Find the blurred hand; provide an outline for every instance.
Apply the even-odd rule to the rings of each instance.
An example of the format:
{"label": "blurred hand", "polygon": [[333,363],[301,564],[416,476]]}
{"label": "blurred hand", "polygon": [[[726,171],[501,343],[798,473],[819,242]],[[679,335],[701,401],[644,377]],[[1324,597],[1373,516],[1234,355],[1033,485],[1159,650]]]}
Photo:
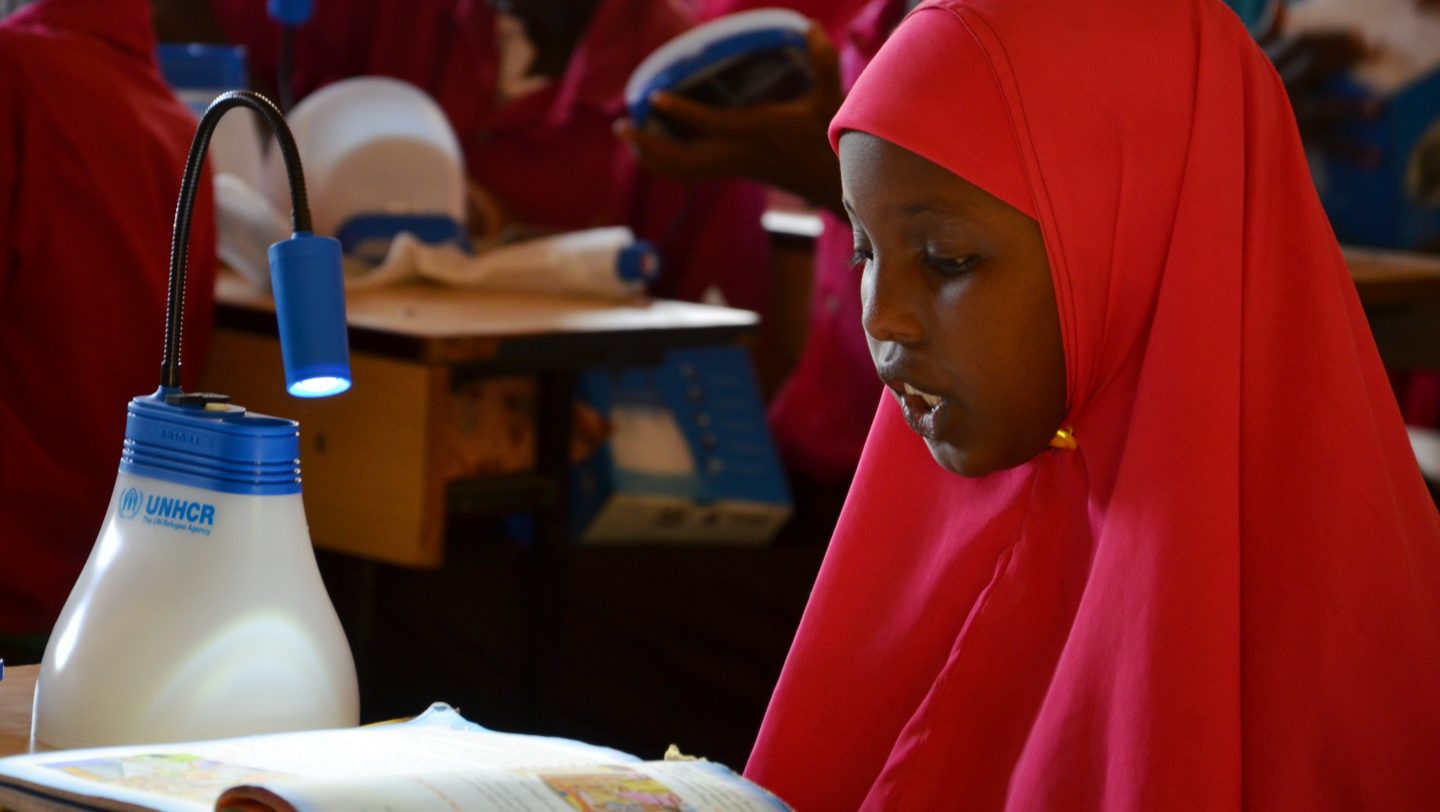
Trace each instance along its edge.
{"label": "blurred hand", "polygon": [[671,93],[657,92],[651,100],[654,109],[690,132],[681,140],[638,128],[626,118],[616,122],[616,134],[629,145],[644,169],[690,183],[739,176],[776,186],[843,215],[838,161],[828,143],[827,128],[842,99],[837,54],[820,25],[813,22],[807,33],[808,49],[816,84],[806,95],[786,102],[758,104],[739,108],[719,108],[703,105]]}

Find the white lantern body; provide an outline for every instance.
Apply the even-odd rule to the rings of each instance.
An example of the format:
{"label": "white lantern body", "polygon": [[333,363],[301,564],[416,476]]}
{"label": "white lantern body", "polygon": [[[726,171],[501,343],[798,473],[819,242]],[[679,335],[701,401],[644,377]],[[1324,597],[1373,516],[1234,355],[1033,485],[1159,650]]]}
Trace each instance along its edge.
{"label": "white lantern body", "polygon": [[358,690],[352,654],[316,566],[297,480],[298,425],[227,406],[221,414],[158,403],[154,397],[132,400],[122,466],[99,537],[50,637],[37,683],[32,730],[32,750],[206,739],[290,730],[354,726],[358,721]]}

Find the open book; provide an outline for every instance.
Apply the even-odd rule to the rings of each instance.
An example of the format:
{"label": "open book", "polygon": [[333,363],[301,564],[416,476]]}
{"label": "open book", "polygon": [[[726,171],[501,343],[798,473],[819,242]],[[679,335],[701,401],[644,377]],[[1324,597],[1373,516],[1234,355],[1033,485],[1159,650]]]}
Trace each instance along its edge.
{"label": "open book", "polygon": [[757,812],[789,809],[781,800],[717,763],[692,759],[645,761],[618,751],[570,740],[490,731],[468,721],[446,705],[436,704],[420,716],[406,722],[340,730],[311,731],[179,744],[126,746],[41,753],[0,759],[0,809],[20,811],[77,809],[206,811],[213,810],[295,810],[305,812],[408,810],[554,810],[560,812],[583,810]]}

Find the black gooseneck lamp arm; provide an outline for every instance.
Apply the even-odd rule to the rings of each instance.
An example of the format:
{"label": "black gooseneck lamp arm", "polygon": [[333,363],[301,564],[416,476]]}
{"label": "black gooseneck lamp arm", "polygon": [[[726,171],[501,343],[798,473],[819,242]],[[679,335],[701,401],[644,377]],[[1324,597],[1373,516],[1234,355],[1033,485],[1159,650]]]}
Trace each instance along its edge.
{"label": "black gooseneck lamp arm", "polygon": [[282,154],[290,188],[292,230],[298,234],[311,232],[311,220],[298,148],[280,110],[263,95],[247,90],[225,92],[211,103],[201,118],[189,151],[174,222],[169,269],[168,300],[164,352],[162,358],[160,387],[167,392],[180,392],[180,351],[190,231],[194,204],[205,156],[215,127],[226,112],[239,107],[248,107],[260,115],[275,136]]}

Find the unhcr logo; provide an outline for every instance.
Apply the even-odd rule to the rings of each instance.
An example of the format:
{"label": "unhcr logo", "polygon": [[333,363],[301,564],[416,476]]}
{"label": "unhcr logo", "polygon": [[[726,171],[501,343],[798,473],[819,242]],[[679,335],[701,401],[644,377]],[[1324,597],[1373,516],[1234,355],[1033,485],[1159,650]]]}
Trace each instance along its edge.
{"label": "unhcr logo", "polygon": [[132,486],[122,493],[120,498],[118,511],[120,518],[127,519],[133,518],[139,513],[144,494]]}
{"label": "unhcr logo", "polygon": [[147,519],[151,517],[213,526],[214,522],[215,506],[212,504],[150,494],[145,500],[145,508]]}
{"label": "unhcr logo", "polygon": [[182,531],[201,536],[209,536],[215,526],[216,506],[211,503],[145,493],[131,486],[121,493],[116,511],[120,519],[132,519],[139,516],[144,524]]}

